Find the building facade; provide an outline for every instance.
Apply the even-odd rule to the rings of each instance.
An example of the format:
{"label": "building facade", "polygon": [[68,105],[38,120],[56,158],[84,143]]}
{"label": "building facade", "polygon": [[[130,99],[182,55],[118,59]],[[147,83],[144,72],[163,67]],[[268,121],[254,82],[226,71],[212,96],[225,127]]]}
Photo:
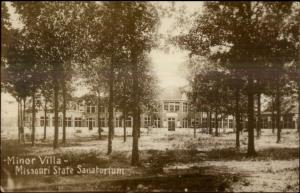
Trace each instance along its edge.
{"label": "building facade", "polygon": [[[161,98],[157,100],[157,109],[153,112],[143,112],[141,115],[141,127],[148,128],[146,127],[167,128],[170,130],[175,130],[175,128],[190,128],[195,126],[198,128],[207,127],[208,117],[206,112],[195,112],[191,111],[186,97],[184,93],[180,93],[173,97],[167,96],[167,98]],[[98,123],[98,110],[97,106],[94,102],[90,102],[83,100],[80,101],[69,101],[66,113],[66,127],[86,127],[91,128],[100,126],[103,127],[108,127],[108,107],[105,105],[100,106],[100,119]],[[48,112],[45,118],[45,113],[42,107],[37,107],[36,119],[35,123],[37,127],[42,127],[46,124],[47,127],[54,127],[54,112]],[[219,120],[219,128],[233,128],[234,124],[232,115]],[[114,111],[114,127],[124,127],[124,122],[122,113],[116,109]],[[30,127],[31,125],[31,114],[28,108],[26,115],[25,126]],[[130,115],[125,118],[126,127],[132,127],[133,119]],[[59,112],[59,127],[62,127],[62,112]],[[214,121],[212,121],[212,126],[214,125]]]}
{"label": "building facade", "polygon": [[[145,111],[141,115],[141,127],[144,128],[150,127],[159,128],[167,128],[170,130],[174,130],[177,128],[193,128],[194,126],[197,128],[208,128],[209,120],[208,112],[195,112],[192,110],[184,93],[177,92],[176,94],[170,94],[162,96],[157,100],[157,107],[155,111],[150,113]],[[108,108],[104,103],[100,108],[100,119],[98,123],[98,109],[96,103],[83,100],[75,100],[69,102],[66,114],[66,126],[71,128],[84,127],[92,128],[100,126],[103,127],[108,127]],[[46,124],[49,128],[54,126],[54,112],[48,112],[46,117],[42,107],[38,107],[37,110],[35,123],[37,127],[42,127]],[[281,119],[281,123],[282,128],[297,128],[297,113],[293,112],[289,113],[285,113]],[[235,128],[235,123],[234,116],[231,115],[218,118],[218,128]],[[268,128],[272,128],[272,123],[271,119],[272,115],[270,111],[264,111],[262,114],[262,122],[261,128],[267,129]],[[122,113],[116,109],[114,111],[114,127],[124,127],[124,121]],[[132,127],[133,123],[133,119],[129,114],[125,119],[125,123],[126,127]],[[25,121],[25,126],[30,127],[31,125],[31,112],[28,110]],[[59,127],[62,127],[62,112],[59,112]],[[214,114],[212,113],[211,127],[214,128],[215,126]],[[242,121],[243,128],[246,128],[246,121]]]}

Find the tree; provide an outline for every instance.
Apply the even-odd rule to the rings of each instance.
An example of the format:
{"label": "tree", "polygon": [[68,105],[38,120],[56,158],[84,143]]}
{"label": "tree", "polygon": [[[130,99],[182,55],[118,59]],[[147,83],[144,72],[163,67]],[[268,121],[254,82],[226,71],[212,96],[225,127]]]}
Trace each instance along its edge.
{"label": "tree", "polygon": [[132,100],[134,101],[134,105],[132,106],[133,116],[133,141],[132,152],[131,165],[139,165],[138,140],[140,113],[140,105],[141,101],[138,93],[133,91],[138,90],[139,64],[141,64],[139,58],[142,57],[145,52],[149,52],[154,45],[154,38],[156,34],[157,26],[159,20],[157,10],[152,4],[144,2],[134,2],[126,5],[128,24],[127,32],[129,36],[128,41],[128,49],[130,54],[131,68],[133,78],[132,89]]}
{"label": "tree", "polygon": [[[188,34],[179,38],[179,44],[191,51],[192,54],[205,56],[220,63],[227,68],[237,70],[247,79],[246,86],[248,102],[248,150],[247,154],[251,156],[255,155],[254,136],[254,96],[256,88],[254,82],[257,78],[257,72],[262,71],[267,68],[276,68],[280,69],[284,63],[288,63],[293,57],[294,53],[292,49],[291,42],[287,36],[283,36],[282,29],[283,23],[290,13],[292,2],[277,3],[257,2],[207,2],[204,6],[204,13],[197,18],[192,28]],[[287,53],[292,50],[291,54]]]}
{"label": "tree", "polygon": [[99,57],[88,62],[84,65],[81,65],[79,69],[82,74],[83,80],[84,85],[88,87],[90,91],[95,93],[97,97],[97,110],[98,128],[99,138],[101,141],[101,133],[102,129],[100,123],[100,117],[101,109],[100,109],[102,104],[101,100],[101,96],[105,93],[107,93],[108,81],[109,80],[108,73],[108,61]]}
{"label": "tree", "polygon": [[[42,88],[41,93],[44,99],[44,104],[40,104],[42,107],[44,111],[44,133],[43,140],[46,140],[47,134],[47,112],[51,109],[50,105],[51,105],[53,101],[52,100],[52,95],[53,91],[52,84],[48,83],[50,82],[45,82],[43,89]],[[48,121],[50,124],[50,117]]]}
{"label": "tree", "polygon": [[71,3],[61,2],[20,2],[12,4],[16,7],[16,12],[21,15],[21,19],[25,26],[24,28],[32,35],[36,45],[34,48],[35,53],[40,56],[40,62],[45,65],[48,73],[52,76],[54,97],[54,140],[53,147],[58,148],[58,96],[60,84],[63,80],[63,71],[64,63],[68,62],[77,61],[79,64],[86,55],[86,54],[81,46],[85,40],[85,31],[81,28],[85,22],[81,20],[81,16],[85,14],[84,10],[86,7],[86,3],[82,2]]}
{"label": "tree", "polygon": [[[35,142],[35,106],[36,108],[35,99],[35,95],[38,89],[41,84],[41,82],[45,81],[45,73],[43,66],[40,62],[39,57],[34,50],[36,43],[32,36],[28,31],[24,30],[15,30],[12,33],[11,41],[9,45],[7,58],[8,64],[5,69],[7,78],[6,81],[11,86],[11,90],[16,93],[20,101],[22,98],[25,102],[27,96],[32,96],[32,134],[31,138],[32,144],[33,146]],[[21,123],[20,130],[23,130],[23,125]],[[22,122],[22,113],[20,118]]]}

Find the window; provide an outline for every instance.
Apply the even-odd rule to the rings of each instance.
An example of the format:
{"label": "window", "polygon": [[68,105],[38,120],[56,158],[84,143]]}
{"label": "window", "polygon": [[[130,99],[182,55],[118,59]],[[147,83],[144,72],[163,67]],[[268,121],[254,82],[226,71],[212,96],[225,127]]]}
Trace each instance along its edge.
{"label": "window", "polygon": [[202,118],[202,127],[207,127],[207,118]]}
{"label": "window", "polygon": [[229,128],[233,128],[233,120],[231,119],[229,119]]}
{"label": "window", "polygon": [[105,127],[106,126],[105,122],[106,124],[105,119],[106,118],[101,117],[100,120],[100,125],[101,127]]}
{"label": "window", "polygon": [[70,117],[66,117],[66,127],[72,127],[72,118]]}
{"label": "window", "polygon": [[155,126],[156,128],[160,128],[161,127],[160,118],[155,118],[154,123],[155,121]]}
{"label": "window", "polygon": [[195,123],[197,128],[199,125],[199,118],[196,118],[196,119]]}
{"label": "window", "polygon": [[175,111],[175,107],[174,103],[170,103],[169,105],[169,109],[172,113],[173,112]]}
{"label": "window", "polygon": [[87,113],[95,113],[96,111],[96,107],[93,105],[88,105],[87,108]]}
{"label": "window", "polygon": [[197,128],[199,125],[199,118],[195,118],[197,119],[191,119],[191,126],[194,127],[194,123]]}
{"label": "window", "polygon": [[180,103],[178,102],[176,102],[175,105],[175,111],[179,111],[180,107]]}
{"label": "window", "polygon": [[168,105],[170,104],[168,102],[164,102],[164,110],[168,111],[169,109]]}
{"label": "window", "polygon": [[75,120],[75,127],[81,127],[82,125],[82,118],[78,117],[76,117]]}
{"label": "window", "polygon": [[105,112],[105,107],[104,106],[100,106],[100,112],[103,113]]}
{"label": "window", "polygon": [[218,118],[218,128],[221,128],[222,126],[222,122],[220,118]]}
{"label": "window", "polygon": [[90,117],[91,118],[87,118],[88,127],[90,128],[91,127],[95,127],[95,119]]}
{"label": "window", "polygon": [[115,124],[116,127],[122,127],[122,119],[118,117],[114,120],[116,121]]}
{"label": "window", "polygon": [[[62,118],[60,117],[58,117],[58,126],[61,127],[62,125]],[[55,117],[53,117],[52,120],[52,125],[55,126]]]}
{"label": "window", "polygon": [[[45,124],[45,118],[44,117],[40,117],[40,126],[44,126]],[[46,126],[49,126],[49,119],[50,118],[46,117]]]}
{"label": "window", "polygon": [[229,128],[228,125],[228,118],[224,118],[223,121],[223,128]]}
{"label": "window", "polygon": [[187,103],[183,103],[183,112],[187,112]]}
{"label": "window", "polygon": [[183,118],[183,128],[188,128],[188,119],[187,118]]}
{"label": "window", "polygon": [[148,127],[151,123],[151,120],[149,116],[145,116],[147,117],[144,117],[144,127]]}
{"label": "window", "polygon": [[132,126],[132,122],[131,117],[128,117],[126,120],[126,127],[131,127]]}

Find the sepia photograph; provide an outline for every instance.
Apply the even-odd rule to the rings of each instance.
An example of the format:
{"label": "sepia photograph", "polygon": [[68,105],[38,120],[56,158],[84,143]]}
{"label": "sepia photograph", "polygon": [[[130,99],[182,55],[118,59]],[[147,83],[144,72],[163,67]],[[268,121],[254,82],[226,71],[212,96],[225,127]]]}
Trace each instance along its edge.
{"label": "sepia photograph", "polygon": [[295,1],[1,1],[1,192],[299,192],[300,84],[300,3]]}

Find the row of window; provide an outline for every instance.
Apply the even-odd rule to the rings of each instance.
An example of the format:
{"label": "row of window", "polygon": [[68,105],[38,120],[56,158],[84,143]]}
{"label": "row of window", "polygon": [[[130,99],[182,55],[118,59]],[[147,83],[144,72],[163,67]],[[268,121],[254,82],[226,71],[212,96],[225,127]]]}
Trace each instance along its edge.
{"label": "row of window", "polygon": [[[186,128],[190,126],[190,127],[194,127],[194,123],[197,127],[207,127],[208,125],[208,118],[202,118],[202,122],[199,118],[189,120],[186,118],[184,118],[182,123],[182,127]],[[157,127],[161,127],[161,120],[162,119],[158,118],[153,119],[153,122],[151,122],[151,117],[147,116],[145,117],[144,118],[144,127],[152,126]],[[288,117],[289,118],[284,118],[281,122],[282,129],[283,128],[294,128],[295,124],[295,121]],[[218,127],[229,128],[233,128],[233,121],[234,120],[225,118],[222,124],[222,120],[218,120]],[[262,120],[262,128],[270,128],[272,127],[272,123],[267,117],[263,117]],[[75,117],[74,120],[74,127],[83,127],[83,119],[80,117]],[[43,118],[45,117],[40,117],[40,126],[44,126],[46,123],[46,126],[50,126],[49,123],[49,117]],[[96,122],[95,118],[87,118],[87,126],[91,126],[95,127],[96,126]],[[123,125],[123,120],[120,118],[115,118],[115,126],[118,127],[122,127]],[[71,117],[66,117],[66,125],[67,127],[71,127],[73,126],[72,119]],[[100,118],[100,126],[103,127],[107,127],[107,119],[103,118]],[[128,117],[125,122],[125,123],[127,127],[131,127],[132,125],[132,121],[131,117]],[[62,124],[62,118],[58,116],[58,124],[61,128]],[[211,125],[213,127],[215,127],[215,120],[216,119],[212,118]],[[54,117],[52,117],[52,127],[54,124]],[[175,120],[169,118],[168,121],[175,121]],[[275,122],[275,128],[276,126],[276,120]]]}
{"label": "row of window", "polygon": [[[294,128],[295,126],[295,122],[292,117],[284,117],[283,120],[280,121],[281,127],[282,128]],[[272,121],[266,117],[263,117],[262,120],[262,128],[272,128]],[[275,129],[277,125],[277,121],[275,119],[274,121]]]}
{"label": "row of window", "polygon": [[[164,109],[165,111],[176,112],[180,110],[180,102],[164,102]],[[96,106],[94,105],[87,105],[87,110],[86,108],[87,113],[96,113]],[[185,101],[182,106],[182,110],[183,112],[187,112],[188,110],[188,105]],[[105,111],[105,107],[103,106],[100,107],[100,112],[104,113]]]}
{"label": "row of window", "polygon": [[[82,127],[83,125],[83,119],[79,117],[75,117],[74,120],[74,127]],[[40,117],[40,126],[45,126],[46,123],[46,126],[50,126],[49,123],[49,117],[46,117],[46,120],[44,117]],[[86,123],[87,121],[87,126],[91,126],[95,128],[96,124],[95,118],[89,117],[91,118],[87,118]],[[73,126],[71,117],[66,117],[66,125],[67,127],[71,127]],[[122,119],[118,118],[116,118],[115,121],[116,127],[120,127],[123,125],[122,121],[123,123]],[[107,122],[105,118],[100,118],[100,125],[101,127],[105,127],[107,126]],[[131,127],[132,123],[132,121],[130,117],[128,117],[125,122],[125,123],[127,127]],[[60,117],[58,117],[58,126],[62,127],[62,118]],[[54,124],[54,117],[52,117],[52,127]]]}
{"label": "row of window", "polygon": [[[208,127],[208,118],[202,118],[202,123],[201,120],[198,118],[194,119],[196,120],[192,119],[189,126],[193,127],[195,123],[196,127]],[[221,128],[233,128],[233,120],[231,119],[226,118],[222,120],[224,121],[222,122],[219,118],[218,123],[218,127]],[[216,119],[212,118],[211,123],[210,122],[211,126],[211,127],[215,127],[215,120]],[[185,118],[183,121],[183,122],[187,122],[182,125],[184,126],[188,124],[188,120]],[[186,127],[188,127],[187,125]]]}
{"label": "row of window", "polygon": [[[164,109],[165,111],[176,112],[180,110],[180,102],[164,102]],[[183,103],[182,107],[182,111],[185,112],[187,112],[188,107],[187,103]]]}
{"label": "row of window", "polygon": [[[96,106],[94,105],[87,105],[87,113],[96,113]],[[105,111],[105,107],[104,106],[100,106],[100,112],[104,113]]]}

